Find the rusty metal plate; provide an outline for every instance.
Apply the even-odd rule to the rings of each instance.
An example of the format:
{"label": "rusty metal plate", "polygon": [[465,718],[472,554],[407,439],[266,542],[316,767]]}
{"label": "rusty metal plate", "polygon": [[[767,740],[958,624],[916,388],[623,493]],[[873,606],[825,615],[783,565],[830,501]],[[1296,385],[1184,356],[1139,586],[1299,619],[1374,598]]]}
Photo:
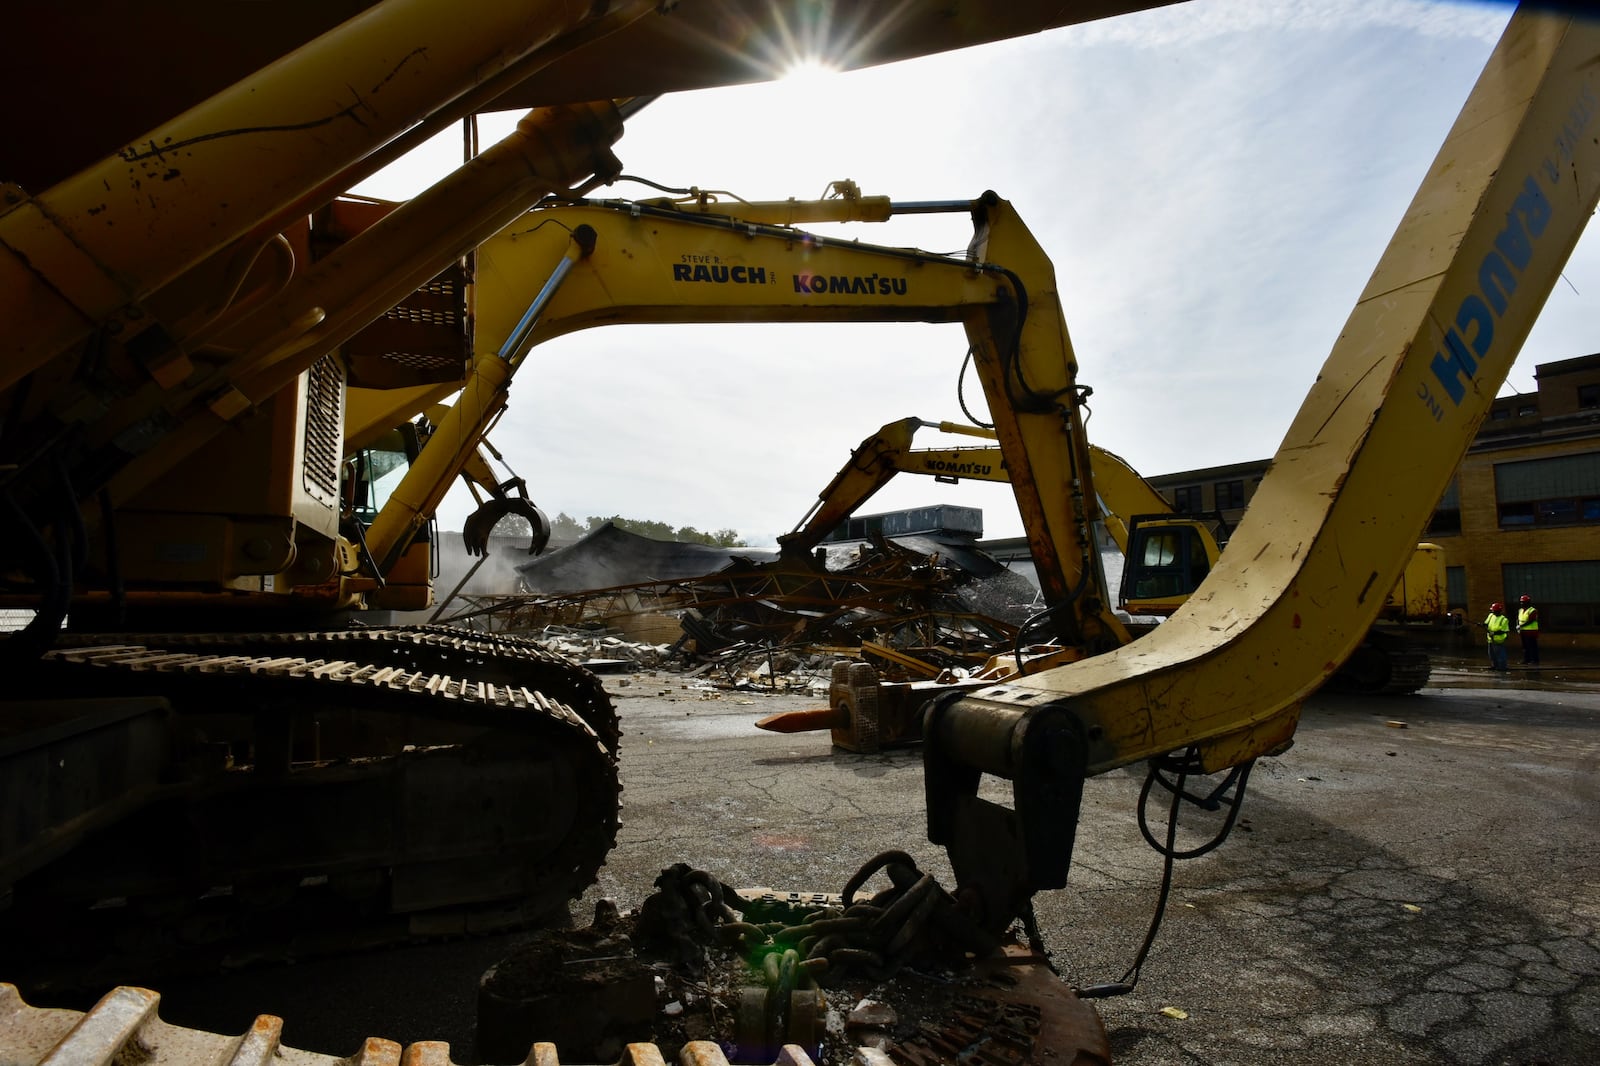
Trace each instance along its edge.
{"label": "rusty metal plate", "polygon": [[[113,990],[88,1012],[28,1006],[12,984],[0,983],[0,1066],[96,1066],[135,1062],[143,1066],[454,1066],[446,1042],[423,1041],[406,1046],[372,1037],[352,1056],[345,1058],[287,1048],[281,1044],[282,1021],[263,1014],[241,1037],[214,1034],[168,1024],[158,1018],[159,993],[125,986]],[[717,1044],[700,1042],[685,1048],[681,1061],[692,1066],[730,1066]],[[665,1066],[665,1060],[654,1044],[628,1044],[617,1066]],[[556,1046],[540,1043],[528,1051],[526,1066],[561,1066]],[[773,1066],[813,1066],[811,1059],[798,1047],[785,1047],[775,1060]]]}

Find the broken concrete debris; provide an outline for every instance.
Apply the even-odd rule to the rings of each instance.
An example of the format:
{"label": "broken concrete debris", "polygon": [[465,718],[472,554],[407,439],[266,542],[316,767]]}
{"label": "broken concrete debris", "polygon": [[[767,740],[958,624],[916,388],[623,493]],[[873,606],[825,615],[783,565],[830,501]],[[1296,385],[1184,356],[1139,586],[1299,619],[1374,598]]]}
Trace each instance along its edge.
{"label": "broken concrete debris", "polygon": [[788,558],[769,553],[652,541],[607,524],[577,543],[518,567],[523,589],[513,594],[461,596],[442,620],[477,630],[524,636],[600,672],[638,667],[678,669],[724,687],[827,692],[832,663],[847,658],[871,663],[888,680],[910,680],[969,670],[1013,646],[1035,594],[1032,584],[961,538],[928,536],[884,538],[815,556]]}

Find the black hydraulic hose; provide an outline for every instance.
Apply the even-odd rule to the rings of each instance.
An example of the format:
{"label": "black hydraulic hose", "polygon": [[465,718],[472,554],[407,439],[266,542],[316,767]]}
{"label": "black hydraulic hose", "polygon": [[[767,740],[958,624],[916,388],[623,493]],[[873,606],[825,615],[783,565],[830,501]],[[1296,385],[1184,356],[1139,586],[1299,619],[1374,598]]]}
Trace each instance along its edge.
{"label": "black hydraulic hose", "polygon": [[[1032,401],[1045,398],[1034,390],[1027,381],[1020,359],[1021,337],[1029,310],[1029,299],[1026,287],[1019,276],[1008,268],[997,266],[993,268],[1005,277],[1011,286],[1016,302],[1015,321],[1011,336],[1000,354],[1002,363],[1003,380],[1007,382],[1007,391],[1012,378],[1021,388],[1025,400]],[[1019,409],[1025,409],[1019,404]]]}
{"label": "black hydraulic hose", "polygon": [[984,422],[971,412],[966,402],[965,397],[964,383],[967,370],[972,361],[973,350],[970,344],[967,349],[958,375],[957,388],[957,400],[961,411],[972,424],[984,429],[994,429],[994,422]]}
{"label": "black hydraulic hose", "polygon": [[[1158,933],[1169,898],[1175,861],[1205,855],[1221,844],[1231,832],[1237,818],[1254,759],[1235,766],[1220,784],[1206,796],[1191,794],[1183,788],[1189,774],[1200,770],[1197,753],[1191,748],[1181,761],[1168,756],[1152,760],[1137,805],[1138,821],[1142,836],[1163,856],[1162,879],[1150,926],[1133,962],[1118,981],[1076,989],[1078,997],[1087,999],[1111,997],[1131,993],[1136,987],[1143,965]],[[1221,807],[1220,798],[1230,787],[1234,789],[1226,822],[1213,839],[1196,848],[1180,851],[1176,845],[1177,823],[1182,804],[1187,801],[1211,810]],[[1157,782],[1172,795],[1164,843],[1156,840],[1148,825],[1146,810],[1151,790]],[[1176,773],[1176,781],[1169,782],[1162,774],[1163,769]]]}
{"label": "black hydraulic hose", "polygon": [[365,526],[358,517],[352,517],[350,521],[357,544],[358,558],[370,571],[378,589],[382,589],[386,585],[384,577],[378,565],[367,544],[365,537]]}
{"label": "black hydraulic hose", "polygon": [[641,176],[623,173],[613,179],[612,184],[627,182],[641,184],[670,195],[679,196],[690,196],[695,194],[696,190],[692,188],[671,187]]}
{"label": "black hydraulic hose", "polygon": [[1005,276],[1013,288],[1017,301],[1017,321],[1006,352],[1002,353],[1007,380],[1014,380],[1021,389],[1026,402],[1039,410],[1058,405],[1059,398],[1073,391],[1074,386],[1069,385],[1053,392],[1046,392],[1036,389],[1027,379],[1025,370],[1020,359],[1020,352],[1022,331],[1029,311],[1029,299],[1026,287],[1019,276],[1009,269],[998,265],[989,265],[991,269]]}
{"label": "black hydraulic hose", "polygon": [[[1181,787],[1185,775],[1181,771],[1178,780],[1179,788],[1175,790],[1169,812],[1166,845],[1161,851],[1163,855],[1163,870],[1161,883],[1150,926],[1133,962],[1116,984],[1130,992],[1136,987],[1143,965],[1159,931],[1170,894],[1174,865],[1176,857],[1176,838],[1178,818],[1182,800]],[[1144,795],[1148,794],[1149,778],[1154,777],[1157,771],[1153,763],[1146,783]]]}
{"label": "black hydraulic hose", "polygon": [[1077,585],[1071,590],[1063,601],[1052,605],[1030,616],[1019,626],[1013,647],[1013,655],[1019,675],[1024,672],[1022,650],[1027,642],[1027,636],[1057,612],[1072,605],[1081,597],[1089,583],[1089,567],[1082,568]]}
{"label": "black hydraulic hose", "polygon": [[[830,239],[794,227],[752,222],[729,215],[699,214],[644,202],[561,197],[551,197],[540,203],[600,208],[627,214],[631,216],[669,219],[677,223],[736,233],[748,236],[769,236],[791,241],[798,239],[813,242],[819,246],[830,244]],[[875,245],[853,240],[838,242],[854,251],[868,252],[885,258],[914,263],[942,262],[981,273],[1011,273],[993,264],[974,262],[966,257],[940,254],[913,249]]]}
{"label": "black hydraulic hose", "polygon": [[1241,808],[1248,780],[1254,760],[1235,766],[1221,784],[1206,797],[1200,797],[1184,792],[1182,787],[1188,768],[1180,769],[1176,783],[1170,783],[1161,776],[1161,764],[1159,760],[1153,764],[1142,790],[1137,810],[1139,827],[1145,840],[1158,851],[1163,850],[1150,830],[1146,818],[1147,800],[1153,785],[1158,783],[1173,793],[1175,802],[1187,801],[1208,810],[1216,810],[1220,805],[1220,798],[1231,786],[1234,790],[1223,825],[1211,840],[1194,848],[1175,853],[1174,858],[1183,859],[1194,858],[1208,853],[1223,843],[1231,833]]}
{"label": "black hydraulic hose", "polygon": [[[1159,931],[1170,894],[1176,854],[1176,831],[1181,802],[1181,786],[1184,774],[1180,771],[1179,790],[1174,792],[1169,814],[1166,847],[1157,849],[1163,854],[1163,870],[1157,899],[1147,933],[1133,961],[1118,981],[1077,988],[1075,992],[1082,999],[1107,998],[1131,993],[1135,990],[1145,961]],[[1142,808],[1149,791],[1150,782],[1157,771],[1153,762],[1140,798],[1141,824],[1143,829]]]}

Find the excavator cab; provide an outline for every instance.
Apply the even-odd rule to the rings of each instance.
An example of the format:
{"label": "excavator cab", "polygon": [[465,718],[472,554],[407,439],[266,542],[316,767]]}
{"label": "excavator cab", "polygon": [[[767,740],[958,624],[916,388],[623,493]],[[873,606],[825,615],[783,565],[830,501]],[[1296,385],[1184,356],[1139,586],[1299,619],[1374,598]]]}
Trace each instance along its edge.
{"label": "excavator cab", "polygon": [[346,458],[344,488],[346,509],[365,526],[371,524],[403,477],[418,453],[420,445],[415,425],[404,424],[389,431],[368,447],[362,448]]}
{"label": "excavator cab", "polygon": [[1135,615],[1170,615],[1193,593],[1218,559],[1220,550],[1209,529],[1196,519],[1161,515],[1133,516],[1129,524],[1128,544],[1119,594],[1122,608]]}
{"label": "excavator cab", "polygon": [[383,573],[368,548],[365,532],[383,510],[420,452],[422,437],[416,424],[403,423],[346,457],[344,464],[342,534],[357,549],[363,571],[377,576],[378,587],[366,592],[367,607],[414,611],[432,605],[432,579],[436,571],[433,522],[425,524],[397,560]]}

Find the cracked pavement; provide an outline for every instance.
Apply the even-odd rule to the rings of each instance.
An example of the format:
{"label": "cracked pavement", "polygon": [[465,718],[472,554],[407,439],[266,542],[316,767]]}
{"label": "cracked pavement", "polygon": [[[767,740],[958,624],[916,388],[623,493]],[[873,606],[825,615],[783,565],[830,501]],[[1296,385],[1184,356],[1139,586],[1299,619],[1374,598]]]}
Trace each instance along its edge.
{"label": "cracked pavement", "polygon": [[[1207,857],[1179,863],[1161,931],[1133,994],[1098,1003],[1120,1066],[1331,1063],[1589,1064],[1600,1061],[1600,686],[1553,689],[1441,687],[1410,697],[1317,696],[1308,704],[1293,749],[1256,767],[1235,834]],[[920,760],[915,748],[863,757],[830,750],[825,735],[768,735],[747,727],[756,717],[816,700],[724,692],[711,699],[671,675],[645,675],[614,689],[623,723],[624,826],[598,891],[634,906],[666,864],[688,861],[734,884],[837,891],[860,864],[884,847],[903,847],[948,885],[951,877],[941,851],[925,841]],[[1143,768],[1129,768],[1088,782],[1070,885],[1035,900],[1040,926],[1064,976],[1077,985],[1116,980],[1129,965],[1151,919],[1162,863],[1139,835],[1133,813]],[[1202,842],[1212,829],[1204,813],[1180,817],[1180,846]]]}

